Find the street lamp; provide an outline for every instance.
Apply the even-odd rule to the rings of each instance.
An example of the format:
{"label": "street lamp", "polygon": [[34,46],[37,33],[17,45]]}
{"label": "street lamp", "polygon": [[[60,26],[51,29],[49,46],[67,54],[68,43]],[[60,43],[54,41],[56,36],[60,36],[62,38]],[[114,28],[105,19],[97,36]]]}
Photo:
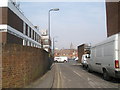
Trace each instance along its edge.
{"label": "street lamp", "polygon": [[49,38],[50,40],[50,12],[53,11],[59,11],[59,8],[53,8],[55,9],[50,9],[48,13],[48,26]]}
{"label": "street lamp", "polygon": [[57,38],[57,36],[55,37],[53,37],[53,56],[54,58],[55,48],[55,42],[58,42],[54,40],[56,39],[54,38]]}

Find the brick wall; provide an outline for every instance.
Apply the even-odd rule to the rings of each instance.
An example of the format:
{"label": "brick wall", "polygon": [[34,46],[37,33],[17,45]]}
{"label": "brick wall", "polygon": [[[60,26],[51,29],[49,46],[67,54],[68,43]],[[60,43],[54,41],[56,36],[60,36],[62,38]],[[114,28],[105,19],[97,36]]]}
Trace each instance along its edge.
{"label": "brick wall", "polygon": [[2,77],[3,77],[2,80],[3,88],[13,88],[18,87],[16,88],[23,87],[29,84],[44,74],[48,69],[50,65],[49,64],[48,56],[49,56],[47,52],[42,49],[41,49],[30,47],[23,46],[19,45],[14,45],[11,44],[7,45],[3,45],[2,48],[3,52],[2,50],[2,68],[3,66]]}
{"label": "brick wall", "polygon": [[107,35],[108,37],[112,35],[116,34],[120,32],[120,2],[108,2],[106,3],[106,7],[107,21]]}
{"label": "brick wall", "polygon": [[78,62],[81,63],[82,55],[84,54],[84,50],[85,44],[81,44],[83,45],[78,46]]}

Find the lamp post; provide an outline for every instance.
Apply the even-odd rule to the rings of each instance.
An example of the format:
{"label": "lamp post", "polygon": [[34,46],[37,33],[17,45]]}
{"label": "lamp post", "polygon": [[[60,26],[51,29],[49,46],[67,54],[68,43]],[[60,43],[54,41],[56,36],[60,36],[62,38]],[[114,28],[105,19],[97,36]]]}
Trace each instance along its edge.
{"label": "lamp post", "polygon": [[53,56],[54,58],[55,48],[55,42],[58,42],[54,40],[56,39],[54,38],[57,38],[57,36],[55,37],[53,37]]}
{"label": "lamp post", "polygon": [[53,58],[54,56],[55,45],[54,36],[53,39]]}
{"label": "lamp post", "polygon": [[59,8],[53,8],[55,9],[50,9],[48,13],[48,27],[49,37],[49,41],[50,39],[50,12],[53,11],[59,11]]}

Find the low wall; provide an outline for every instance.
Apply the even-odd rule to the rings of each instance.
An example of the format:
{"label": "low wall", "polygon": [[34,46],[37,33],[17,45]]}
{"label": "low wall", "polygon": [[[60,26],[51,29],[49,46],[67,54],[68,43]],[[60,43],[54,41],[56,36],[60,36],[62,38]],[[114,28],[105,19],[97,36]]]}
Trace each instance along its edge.
{"label": "low wall", "polygon": [[30,47],[18,45],[14,45],[10,44],[12,45],[3,45],[2,48],[2,65],[3,69],[2,74],[2,84],[3,88],[16,88],[14,87],[18,88],[23,87],[29,84],[44,74],[48,69],[50,65],[48,64],[50,63],[49,60],[49,56],[47,52],[42,49],[34,48],[35,47]]}

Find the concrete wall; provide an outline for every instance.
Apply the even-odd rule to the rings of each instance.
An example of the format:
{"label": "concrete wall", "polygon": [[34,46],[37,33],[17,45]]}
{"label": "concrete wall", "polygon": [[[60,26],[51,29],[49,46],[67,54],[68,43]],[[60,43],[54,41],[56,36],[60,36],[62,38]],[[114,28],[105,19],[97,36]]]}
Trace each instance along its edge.
{"label": "concrete wall", "polygon": [[3,52],[2,50],[2,68],[3,66],[2,77],[3,77],[2,80],[3,88],[11,88],[18,87],[16,88],[23,87],[29,84],[44,74],[48,69],[50,65],[48,64],[50,63],[49,60],[49,56],[47,52],[42,49],[35,48],[23,46],[21,45],[16,45],[8,44],[10,45],[6,44],[8,45],[3,45],[2,48]]}
{"label": "concrete wall", "polygon": [[115,34],[120,32],[120,2],[106,2],[106,7],[107,21],[107,35],[108,37]]}

